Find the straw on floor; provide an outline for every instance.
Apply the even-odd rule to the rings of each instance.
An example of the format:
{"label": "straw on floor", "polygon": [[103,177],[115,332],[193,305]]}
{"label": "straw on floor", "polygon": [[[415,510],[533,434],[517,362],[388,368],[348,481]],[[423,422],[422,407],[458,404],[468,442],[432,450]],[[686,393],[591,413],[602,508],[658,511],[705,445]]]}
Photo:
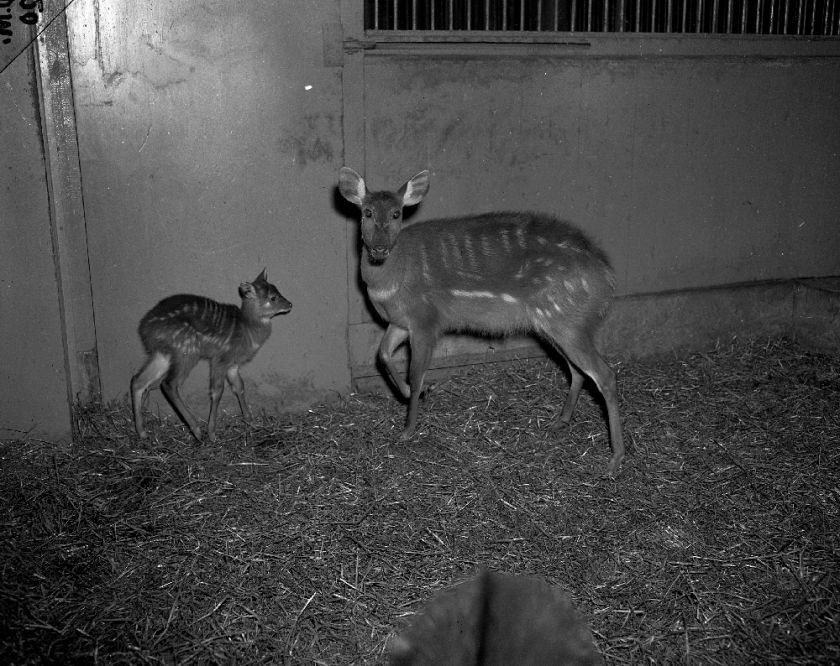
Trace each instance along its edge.
{"label": "straw on floor", "polygon": [[594,392],[584,394],[570,428],[554,427],[567,387],[566,373],[548,358],[477,367],[439,383],[424,399],[417,436],[408,443],[397,442],[405,407],[391,396],[352,395],[339,404],[292,416],[260,417],[252,428],[231,414],[220,420],[218,445],[196,445],[176,418],[149,418],[150,441],[137,441],[124,403],[77,413],[78,439],[64,446],[25,438],[0,444],[0,660],[4,663],[258,664],[371,664],[384,662],[386,641],[433,592],[474,574],[481,567],[540,576],[567,589],[591,626],[607,664],[828,664],[840,661],[840,357],[810,351],[786,340],[731,341],[705,353],[616,363],[628,455],[617,481],[599,478],[609,456],[606,423]]}

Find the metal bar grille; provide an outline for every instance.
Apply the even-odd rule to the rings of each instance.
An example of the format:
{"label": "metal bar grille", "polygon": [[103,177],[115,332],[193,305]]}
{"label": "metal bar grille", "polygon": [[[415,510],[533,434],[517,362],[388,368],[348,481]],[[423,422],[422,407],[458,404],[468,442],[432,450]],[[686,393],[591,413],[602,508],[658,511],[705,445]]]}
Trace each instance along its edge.
{"label": "metal bar grille", "polygon": [[840,0],[364,0],[365,29],[385,31],[512,31],[681,33],[833,36],[840,36]]}

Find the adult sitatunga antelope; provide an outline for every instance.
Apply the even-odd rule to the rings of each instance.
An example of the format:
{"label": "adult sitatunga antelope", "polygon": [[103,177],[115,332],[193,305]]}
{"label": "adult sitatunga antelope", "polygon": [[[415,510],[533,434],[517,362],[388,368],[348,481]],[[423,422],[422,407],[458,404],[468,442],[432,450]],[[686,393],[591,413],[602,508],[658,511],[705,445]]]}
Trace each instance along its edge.
{"label": "adult sitatunga antelope", "polygon": [[[528,212],[499,212],[403,224],[403,207],[417,205],[429,190],[429,171],[421,171],[396,191],[369,191],[362,176],[346,166],[340,170],[339,188],[343,197],[360,208],[362,240],[361,273],[374,308],[388,324],[378,354],[396,388],[408,401],[407,419],[401,438],[409,439],[415,430],[423,380],[437,342],[445,332],[469,332],[499,336],[528,331],[542,338],[567,359],[571,376],[570,389],[559,420],[569,423],[586,375],[592,379],[605,399],[613,454],[605,470],[610,477],[617,472],[625,454],[618,408],[615,375],[595,346],[595,334],[603,320],[614,291],[614,275],[606,255],[580,229],[547,215]],[[396,348],[407,341],[410,347],[408,382],[398,373],[391,357]]]}

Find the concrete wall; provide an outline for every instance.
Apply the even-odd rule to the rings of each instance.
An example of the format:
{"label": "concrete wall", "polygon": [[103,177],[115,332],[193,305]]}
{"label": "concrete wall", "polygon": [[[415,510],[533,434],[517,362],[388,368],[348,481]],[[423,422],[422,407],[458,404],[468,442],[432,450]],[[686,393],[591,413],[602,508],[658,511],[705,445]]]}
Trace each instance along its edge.
{"label": "concrete wall", "polygon": [[[576,37],[564,45],[411,45],[380,42],[375,49],[344,48],[341,38],[364,39],[358,7],[348,0],[261,0],[232,4],[223,0],[75,0],[66,12],[101,389],[105,400],[125,398],[130,377],[142,361],[136,322],[158,299],[175,292],[193,292],[234,303],[238,284],[265,268],[295,309],[275,322],[274,335],[244,374],[255,406],[271,410],[304,406],[351,388],[351,379],[377,374],[372,362],[380,333],[357,282],[355,225],[334,191],[338,169],[344,162],[365,174],[371,187],[396,187],[423,167],[432,170],[432,189],[414,219],[501,208],[542,209],[575,221],[599,240],[615,261],[621,294],[607,348],[652,351],[691,331],[748,330],[766,321],[775,332],[791,311],[788,289],[772,287],[648,298],[648,294],[744,283],[840,275],[840,60],[837,40]],[[49,207],[31,65],[22,58],[1,76],[0,243],[2,370],[0,426],[51,433],[70,429],[62,330],[51,243]],[[202,414],[206,403],[206,370],[200,369],[188,384],[188,395]],[[452,339],[440,348],[451,357],[488,349],[466,339]],[[685,325],[715,318],[708,327]]]}
{"label": "concrete wall", "polygon": [[[269,277],[295,306],[291,314],[275,319],[272,338],[243,373],[255,404],[270,408],[300,407],[349,386],[346,346],[347,293],[346,224],[333,210],[332,187],[342,158],[341,67],[324,61],[323,24],[339,22],[339,0],[320,2],[261,0],[232,4],[224,0],[79,0],[68,9],[69,35],[103,394],[107,400],[124,396],[131,376],[143,360],[136,328],[140,317],[161,298],[174,293],[198,293],[225,302],[238,302],[237,286],[267,266]],[[201,414],[207,401],[206,371],[200,366],[186,387]]]}
{"label": "concrete wall", "polygon": [[[0,77],[0,235],[0,390],[0,437],[18,437],[26,434],[52,438],[65,436],[69,432],[70,416],[56,274],[53,256],[43,148],[39,122],[38,97],[32,51],[28,50],[8,66]],[[16,36],[22,32],[16,24]]]}

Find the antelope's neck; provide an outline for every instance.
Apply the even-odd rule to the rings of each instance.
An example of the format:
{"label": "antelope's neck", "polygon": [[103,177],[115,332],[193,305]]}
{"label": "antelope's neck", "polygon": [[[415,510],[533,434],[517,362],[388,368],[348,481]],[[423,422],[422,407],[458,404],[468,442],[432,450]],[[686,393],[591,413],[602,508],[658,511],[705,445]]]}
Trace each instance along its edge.
{"label": "antelope's neck", "polygon": [[373,301],[379,303],[386,303],[394,298],[397,294],[403,281],[403,271],[395,250],[391,254],[383,264],[372,264],[366,252],[362,256],[361,269],[362,278],[366,285],[368,294]]}
{"label": "antelope's neck", "polygon": [[250,347],[253,349],[259,349],[266,341],[270,337],[271,331],[271,320],[257,317],[251,317],[243,322],[243,331],[250,341]]}

